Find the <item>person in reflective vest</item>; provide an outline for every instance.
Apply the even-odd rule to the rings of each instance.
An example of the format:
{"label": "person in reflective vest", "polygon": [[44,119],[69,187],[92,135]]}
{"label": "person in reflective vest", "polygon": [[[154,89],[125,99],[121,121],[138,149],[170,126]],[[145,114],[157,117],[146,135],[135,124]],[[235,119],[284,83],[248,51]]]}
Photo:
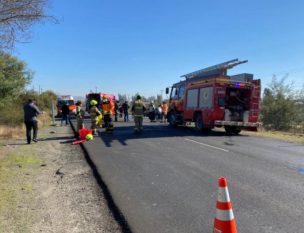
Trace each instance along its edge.
{"label": "person in reflective vest", "polygon": [[133,104],[132,108],[132,112],[134,119],[135,124],[134,131],[137,132],[141,132],[143,129],[143,119],[144,113],[146,110],[146,109],[141,99],[141,97],[139,94]]}
{"label": "person in reflective vest", "polygon": [[91,126],[92,131],[93,135],[96,135],[97,130],[97,126],[98,116],[102,114],[101,113],[98,109],[96,105],[99,103],[94,99],[90,101],[90,105],[92,106],[90,109]]}
{"label": "person in reflective vest", "polygon": [[104,123],[106,131],[107,132],[111,132],[113,131],[112,114],[114,111],[114,106],[115,108],[113,101],[110,100],[106,97],[108,96],[103,96],[102,103],[102,108]]}
{"label": "person in reflective vest", "polygon": [[81,108],[82,103],[80,100],[76,102],[76,113],[77,127],[77,131],[78,133],[80,129],[84,128],[84,118],[85,112],[82,108],[82,106]]}
{"label": "person in reflective vest", "polygon": [[166,122],[167,120],[168,105],[167,105],[166,101],[163,101],[161,106],[162,112],[161,122]]}

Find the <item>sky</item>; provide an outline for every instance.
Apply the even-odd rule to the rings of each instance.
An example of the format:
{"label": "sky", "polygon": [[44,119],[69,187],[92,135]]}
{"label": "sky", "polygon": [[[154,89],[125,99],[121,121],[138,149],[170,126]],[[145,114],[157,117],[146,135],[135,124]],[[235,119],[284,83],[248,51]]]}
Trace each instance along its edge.
{"label": "sky", "polygon": [[287,82],[294,82],[295,89],[304,85],[304,1],[298,0],[289,1],[281,0],[257,0],[253,1],[235,0],[226,1],[222,0],[156,0],[152,1],[138,0],[90,0],[85,1],[65,0],[50,0],[51,5],[46,12],[58,18],[60,23],[56,24],[51,22],[38,23],[31,28],[32,37],[29,43],[21,43],[16,45],[15,55],[27,63],[29,69],[35,72],[35,76],[29,88],[51,90],[58,94],[70,94],[76,96],[83,96],[91,91],[95,91],[116,94],[125,94],[131,96],[138,92],[146,97],[164,93],[165,88],[181,80],[180,75],[236,58],[249,61],[229,71],[229,74],[252,73],[255,78],[260,78],[264,88],[270,83],[274,74],[279,78],[288,75]]}

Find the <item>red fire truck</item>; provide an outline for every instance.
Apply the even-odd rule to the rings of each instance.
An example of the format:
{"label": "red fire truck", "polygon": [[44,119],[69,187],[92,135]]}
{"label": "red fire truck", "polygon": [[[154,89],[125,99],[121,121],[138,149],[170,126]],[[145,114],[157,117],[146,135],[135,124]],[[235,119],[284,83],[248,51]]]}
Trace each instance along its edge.
{"label": "red fire truck", "polygon": [[[185,124],[189,122],[195,122],[195,127],[198,131],[205,130],[209,130],[215,127],[224,127],[227,134],[237,134],[243,129],[245,130],[256,131],[259,125],[258,121],[259,113],[260,91],[260,79],[253,79],[253,75],[246,73],[230,76],[227,74],[227,70],[248,61],[239,61],[237,58],[229,61],[200,70],[180,76],[186,79],[173,85],[170,93],[169,104],[168,121],[171,126],[175,126]],[[166,88],[166,93],[169,94],[169,88]]]}

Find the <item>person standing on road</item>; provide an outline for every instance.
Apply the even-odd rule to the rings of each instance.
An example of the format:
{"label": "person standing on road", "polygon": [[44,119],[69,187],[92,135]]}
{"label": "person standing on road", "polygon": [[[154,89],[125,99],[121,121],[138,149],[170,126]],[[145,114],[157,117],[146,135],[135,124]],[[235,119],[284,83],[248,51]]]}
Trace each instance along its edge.
{"label": "person standing on road", "polygon": [[61,110],[62,110],[61,126],[62,126],[64,121],[65,121],[65,124],[68,125],[69,111],[69,106],[65,103],[64,103]]}
{"label": "person standing on road", "polygon": [[115,100],[111,101],[107,96],[103,96],[102,105],[102,110],[105,128],[106,128],[106,132],[111,132],[113,131],[112,114],[114,111],[114,105],[113,101]]}
{"label": "person standing on road", "polygon": [[97,126],[98,116],[102,114],[101,113],[98,109],[96,105],[99,103],[95,100],[93,98],[90,102],[91,107],[90,110],[91,126],[92,131],[93,135],[96,135],[97,131]]}
{"label": "person standing on road", "polygon": [[122,110],[124,115],[124,122],[128,122],[129,120],[129,116],[128,112],[129,108],[128,101],[125,101],[122,106]]}
{"label": "person standing on road", "polygon": [[166,102],[166,101],[163,101],[161,106],[162,110],[162,113],[161,122],[165,122],[164,123],[168,120],[167,119],[168,106]]}
{"label": "person standing on road", "polygon": [[80,100],[76,102],[76,111],[77,127],[77,131],[78,133],[80,129],[84,128],[84,118],[85,112],[82,108],[82,106],[81,108],[82,103]]}
{"label": "person standing on road", "polygon": [[26,126],[26,132],[27,144],[30,144],[31,142],[31,132],[33,128],[33,140],[35,143],[39,141],[37,140],[38,130],[38,125],[37,116],[41,113],[40,111],[32,99],[29,99],[27,104],[24,107],[24,122]]}
{"label": "person standing on road", "polygon": [[149,111],[148,116],[151,122],[154,122],[155,120],[155,108],[154,103],[152,100],[149,105],[148,110]]}
{"label": "person standing on road", "polygon": [[114,115],[115,121],[116,123],[118,120],[118,112],[119,106],[118,105],[118,101],[114,100],[113,100],[115,104],[114,107],[114,111],[115,117]]}
{"label": "person standing on road", "polygon": [[135,126],[134,129],[135,132],[141,132],[143,129],[143,119],[144,113],[146,109],[141,99],[141,97],[139,94],[133,104],[132,109],[132,113],[134,117]]}

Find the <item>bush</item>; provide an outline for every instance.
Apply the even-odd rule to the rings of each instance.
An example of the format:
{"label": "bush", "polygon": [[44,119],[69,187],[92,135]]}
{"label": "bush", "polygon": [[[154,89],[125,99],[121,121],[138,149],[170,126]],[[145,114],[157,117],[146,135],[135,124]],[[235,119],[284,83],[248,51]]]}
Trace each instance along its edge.
{"label": "bush", "polygon": [[50,113],[51,111],[51,105],[56,99],[56,95],[54,92],[50,91],[46,91],[39,95],[38,93],[32,90],[25,92],[17,98],[14,100],[7,100],[6,102],[0,110],[0,125],[17,126],[23,124],[23,120],[24,116],[23,107],[28,101],[28,99],[32,99],[35,100],[38,107],[41,111],[45,111],[46,113]]}

